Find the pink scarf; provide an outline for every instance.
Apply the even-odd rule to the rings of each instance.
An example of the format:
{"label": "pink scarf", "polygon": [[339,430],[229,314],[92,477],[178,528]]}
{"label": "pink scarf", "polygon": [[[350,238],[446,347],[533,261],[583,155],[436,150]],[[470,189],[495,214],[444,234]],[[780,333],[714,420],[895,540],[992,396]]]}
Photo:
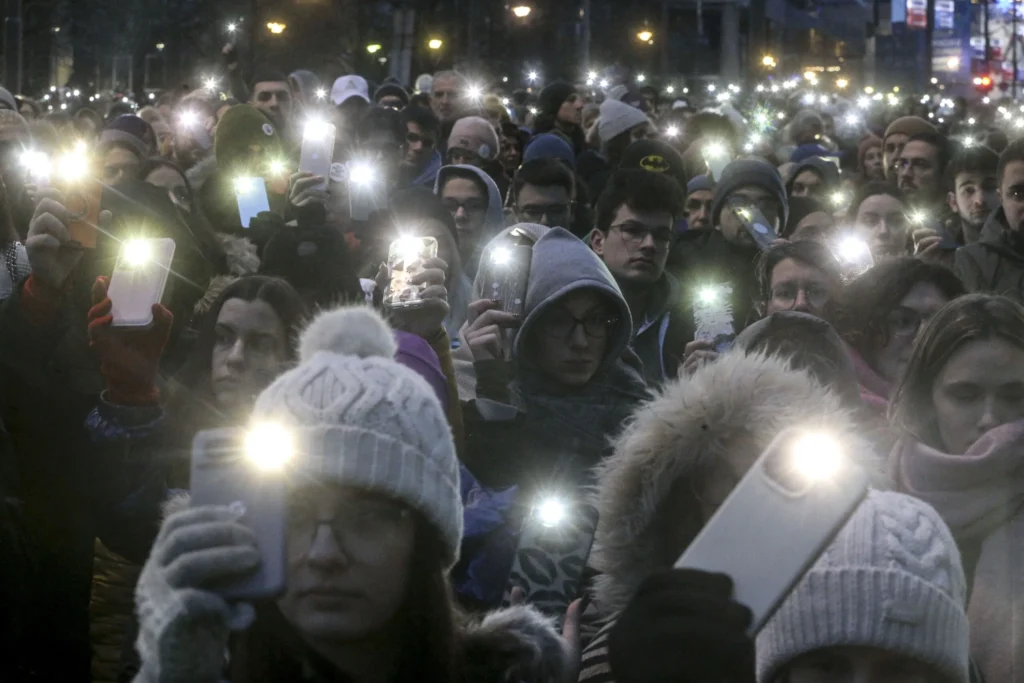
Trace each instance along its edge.
{"label": "pink scarf", "polygon": [[1024,424],[1024,420],[1000,426],[985,434],[962,456],[947,454],[908,438],[901,439],[893,450],[890,461],[893,477],[899,489],[929,503],[938,511],[959,543],[980,544],[981,552],[975,569],[972,594],[968,610],[971,626],[971,652],[987,680],[994,683],[1024,683]]}
{"label": "pink scarf", "polygon": [[876,373],[856,350],[848,344],[844,344],[853,364],[860,389],[860,396],[863,403],[871,409],[885,416],[888,409],[889,396],[893,385]]}

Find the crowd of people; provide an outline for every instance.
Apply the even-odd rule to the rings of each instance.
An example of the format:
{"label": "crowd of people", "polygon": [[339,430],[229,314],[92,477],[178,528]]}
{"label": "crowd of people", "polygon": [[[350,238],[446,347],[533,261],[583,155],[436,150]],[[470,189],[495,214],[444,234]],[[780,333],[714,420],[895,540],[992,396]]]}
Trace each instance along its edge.
{"label": "crowd of people", "polygon": [[[396,681],[695,683],[1024,683],[1024,284],[1024,141],[1005,134],[996,105],[960,103],[946,116],[871,98],[863,105],[788,85],[753,88],[748,96],[671,99],[628,78],[502,92],[450,70],[420,77],[410,91],[402,83],[260,69],[245,81],[234,49],[227,48],[221,86],[166,92],[139,110],[126,98],[45,115],[32,100],[0,91],[0,357],[0,680],[186,682]],[[733,592],[733,576],[673,567],[766,448],[786,430],[824,427],[869,476],[871,491],[758,632]],[[286,466],[284,587],[269,599],[231,600],[223,586],[268,569],[246,506],[193,503],[196,435],[269,423],[284,425],[301,445]],[[551,490],[574,492],[598,511],[594,538],[563,612],[553,614],[508,584],[536,497]],[[124,243],[137,238],[172,238],[176,244],[167,287],[144,327],[117,326],[108,289]],[[393,241],[431,237],[437,248],[411,277],[416,306],[390,300]],[[301,170],[310,143],[326,129],[335,135],[328,175]],[[237,179],[263,179],[268,209],[244,216]],[[493,266],[522,251],[518,295],[493,283]],[[752,548],[745,563],[765,562]]]}

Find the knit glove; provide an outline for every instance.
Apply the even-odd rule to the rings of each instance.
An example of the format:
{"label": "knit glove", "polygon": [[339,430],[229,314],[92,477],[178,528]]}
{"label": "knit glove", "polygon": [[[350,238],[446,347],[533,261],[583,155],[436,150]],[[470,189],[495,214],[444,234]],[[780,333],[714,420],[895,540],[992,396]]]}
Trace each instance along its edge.
{"label": "knit glove", "polygon": [[93,305],[88,314],[88,332],[91,348],[100,361],[100,370],[105,380],[108,401],[120,406],[141,406],[156,405],[159,395],[156,382],[160,361],[169,338],[174,317],[167,309],[158,303],[152,305],[153,323],[147,328],[141,329],[112,327],[112,303],[107,294],[110,278],[100,277],[93,283],[92,296]]}
{"label": "knit glove", "polygon": [[694,570],[668,570],[646,579],[612,628],[608,642],[610,667],[617,683],[755,683],[755,641],[746,633],[752,619],[750,610],[731,599],[733,585],[729,576]]}
{"label": "knit glove", "polygon": [[202,506],[175,513],[165,520],[142,572],[136,590],[139,635],[136,644],[141,659],[141,669],[135,680],[139,683],[216,683],[221,680],[230,631],[248,629],[256,614],[247,603],[230,604],[207,588],[220,582],[240,578],[257,570],[260,563],[255,537],[249,529],[238,522],[244,512],[234,506]]}

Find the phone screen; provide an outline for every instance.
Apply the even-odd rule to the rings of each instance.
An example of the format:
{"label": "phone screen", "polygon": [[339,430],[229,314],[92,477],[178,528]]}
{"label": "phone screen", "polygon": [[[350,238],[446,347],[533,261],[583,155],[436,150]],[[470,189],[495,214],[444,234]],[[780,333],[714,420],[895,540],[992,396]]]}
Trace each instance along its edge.
{"label": "phone screen", "polygon": [[756,204],[749,203],[733,195],[728,200],[729,207],[742,223],[761,251],[767,251],[779,237],[774,228],[761,211]]}
{"label": "phone screen", "polygon": [[329,178],[333,156],[336,128],[333,124],[317,121],[311,121],[306,124],[302,141],[299,170],[324,178],[323,182],[316,187],[316,189],[326,189]]}
{"label": "phone screen", "polygon": [[390,277],[388,289],[384,298],[385,305],[395,308],[412,307],[421,303],[420,295],[425,285],[412,283],[411,279],[424,271],[424,262],[437,257],[438,243],[434,237],[425,237],[405,236],[393,241],[389,247],[388,266]]}
{"label": "phone screen", "polygon": [[525,231],[517,228],[509,232],[508,239],[503,243],[490,245],[484,257],[476,283],[476,298],[500,301],[502,311],[518,315],[523,315],[532,259],[533,237]]}
{"label": "phone screen", "polygon": [[149,239],[136,238],[126,240],[122,243],[115,268],[112,274],[107,292],[112,304],[113,327],[143,327],[152,323],[152,306],[162,300],[175,251],[175,241],[169,238]]}
{"label": "phone screen", "polygon": [[265,180],[259,177],[237,177],[234,181],[234,190],[236,197],[241,225],[245,228],[250,227],[251,221],[261,212],[270,210],[269,200]]}
{"label": "phone screen", "polygon": [[695,339],[713,342],[716,351],[723,352],[730,348],[736,336],[732,299],[733,289],[731,285],[713,284],[702,287],[697,293],[694,302]]}

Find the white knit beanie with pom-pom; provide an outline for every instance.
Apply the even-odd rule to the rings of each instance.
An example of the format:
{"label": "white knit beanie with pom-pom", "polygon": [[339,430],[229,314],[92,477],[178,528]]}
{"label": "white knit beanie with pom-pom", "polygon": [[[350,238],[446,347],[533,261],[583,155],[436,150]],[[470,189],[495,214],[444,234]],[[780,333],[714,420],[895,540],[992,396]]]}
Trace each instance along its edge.
{"label": "white knit beanie with pom-pom", "polygon": [[300,337],[299,364],[265,389],[256,402],[252,420],[274,422],[293,429],[296,446],[295,469],[315,481],[330,481],[381,493],[417,509],[436,529],[446,549],[445,561],[451,566],[457,560],[463,525],[458,466],[452,435],[443,408],[425,379],[394,360],[397,345],[391,329],[377,313],[363,306],[329,310],[318,315]]}

